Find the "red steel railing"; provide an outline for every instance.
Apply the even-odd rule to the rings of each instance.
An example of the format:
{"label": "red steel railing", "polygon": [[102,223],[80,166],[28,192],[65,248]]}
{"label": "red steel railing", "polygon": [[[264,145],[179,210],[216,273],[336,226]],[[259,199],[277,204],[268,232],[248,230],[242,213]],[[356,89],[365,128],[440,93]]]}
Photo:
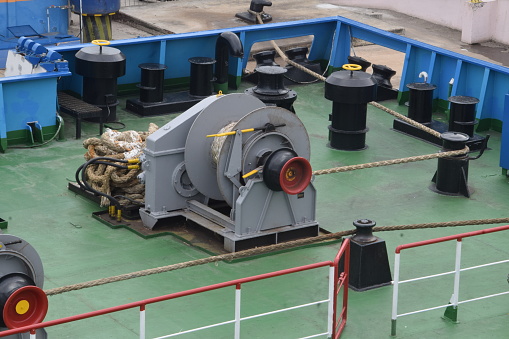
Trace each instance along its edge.
{"label": "red steel railing", "polygon": [[[236,288],[236,297],[236,315],[234,320],[212,325],[197,329],[198,330],[231,323],[235,323],[235,337],[240,337],[240,321],[264,315],[264,314],[240,318],[240,289],[242,284],[314,269],[328,266],[330,267],[329,274],[329,298],[325,300],[266,313],[271,314],[297,308],[325,302],[329,303],[328,326],[327,332],[323,333],[333,338],[339,338],[346,324],[347,316],[348,294],[349,260],[350,244],[349,239],[345,239],[334,261],[326,261],[292,268],[224,282],[152,298],[81,314],[53,320],[0,332],[0,337],[21,333],[30,332],[31,338],[35,338],[35,330],[42,328],[46,328],[76,321],[95,317],[134,308],[140,308],[140,338],[145,339],[145,308],[147,305],[191,295],[233,286]],[[342,288],[343,290],[343,298],[339,318],[337,311],[338,297]],[[340,268],[340,262],[344,263],[342,271]],[[187,333],[194,330],[186,331]],[[174,336],[170,335],[165,337]]]}

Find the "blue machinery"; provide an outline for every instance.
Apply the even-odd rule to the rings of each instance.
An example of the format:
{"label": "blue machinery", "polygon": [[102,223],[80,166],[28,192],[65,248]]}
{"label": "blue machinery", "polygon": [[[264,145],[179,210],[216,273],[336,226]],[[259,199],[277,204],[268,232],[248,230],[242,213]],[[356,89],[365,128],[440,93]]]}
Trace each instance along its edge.
{"label": "blue machinery", "polygon": [[31,39],[24,37],[18,38],[18,44],[15,52],[24,55],[25,59],[33,65],[34,67],[38,65],[48,72],[55,71],[68,71],[68,65],[67,61],[63,60],[61,54],[53,50],[47,48]]}
{"label": "blue machinery", "polygon": [[[245,58],[229,58],[229,85],[233,88],[237,87],[247,63],[249,53],[254,43],[265,41],[304,36],[314,36],[308,59],[328,62],[329,70],[337,69],[347,62],[353,37],[398,51],[406,53],[398,99],[401,105],[409,96],[405,84],[422,81],[418,75],[424,71],[429,75],[428,82],[437,85],[434,95],[435,102],[446,110],[448,97],[458,95],[471,96],[479,99],[476,116],[479,121],[478,130],[494,129],[502,132],[502,148],[500,164],[503,169],[509,169],[509,123],[502,124],[509,120],[509,68],[483,61],[410,39],[341,17],[329,17],[319,19],[267,24],[216,30],[113,41],[110,45],[119,49],[126,57],[126,75],[118,79],[118,86],[140,83],[139,63],[154,63],[171,65],[165,73],[165,80],[174,83],[186,84],[189,80],[189,58],[198,56],[214,58],[217,36],[224,31],[232,31],[238,35],[244,47]],[[12,120],[20,118],[19,109],[28,116],[34,116],[44,128],[53,129],[55,124],[54,113],[57,90],[70,90],[79,94],[83,93],[81,76],[63,70],[48,73],[0,79],[0,151],[5,151],[10,134],[25,128],[26,121],[18,122]],[[56,46],[52,50],[61,54],[69,63],[69,69],[74,70],[76,52],[85,45]],[[39,103],[30,107],[21,107],[20,92],[25,99]],[[451,79],[455,80],[450,86]]]}
{"label": "blue machinery", "polygon": [[79,39],[68,34],[68,15],[69,11],[68,0],[10,0],[8,1],[1,1],[0,12],[0,67],[3,68],[6,62],[7,50],[15,48],[19,38],[23,36],[32,38],[42,45],[53,45],[65,42],[74,41]]}

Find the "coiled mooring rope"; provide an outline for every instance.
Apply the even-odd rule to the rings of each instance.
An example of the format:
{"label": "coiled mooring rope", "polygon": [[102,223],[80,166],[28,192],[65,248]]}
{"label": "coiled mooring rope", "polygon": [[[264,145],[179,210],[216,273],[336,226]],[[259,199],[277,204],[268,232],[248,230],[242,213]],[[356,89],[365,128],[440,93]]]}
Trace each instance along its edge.
{"label": "coiled mooring rope", "polygon": [[[108,195],[118,195],[126,198],[120,200],[121,204],[128,204],[135,201],[140,203],[144,201],[144,185],[140,183],[137,177],[140,172],[140,169],[121,169],[103,164],[92,164],[86,168],[86,173],[87,181],[92,188]],[[146,138],[159,127],[151,122],[147,132],[126,131],[122,132],[107,129],[100,138],[91,138],[84,140],[83,145],[87,150],[84,156],[87,161],[98,156],[105,156],[118,159],[130,159],[139,157],[144,147]],[[107,198],[101,197],[101,206],[106,206],[111,203]]]}
{"label": "coiled mooring rope", "polygon": [[[219,161],[219,156],[223,145],[226,140],[227,136],[216,136],[213,140],[211,146],[211,155],[213,162],[217,165]],[[219,130],[218,134],[221,134],[229,132],[234,128],[238,121],[233,121],[235,122],[231,122]]]}

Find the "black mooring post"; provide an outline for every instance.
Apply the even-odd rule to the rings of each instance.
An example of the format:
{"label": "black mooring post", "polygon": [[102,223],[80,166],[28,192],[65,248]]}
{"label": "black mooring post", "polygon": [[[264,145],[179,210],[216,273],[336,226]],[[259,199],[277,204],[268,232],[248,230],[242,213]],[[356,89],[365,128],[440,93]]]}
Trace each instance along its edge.
{"label": "black mooring post", "polygon": [[430,125],[432,121],[433,103],[433,92],[436,88],[436,86],[432,84],[424,82],[419,82],[415,83],[411,83],[406,85],[407,88],[409,88],[409,97],[408,118],[409,118],[422,124]]}
{"label": "black mooring post", "polygon": [[354,151],[362,150],[366,148],[365,140],[368,129],[366,124],[367,118],[367,104],[375,99],[377,90],[377,85],[375,80],[371,74],[359,71],[338,71],[333,73],[326,79],[325,86],[325,98],[332,101],[332,112],[328,117],[332,124],[328,126],[329,132],[329,147],[339,150]]}
{"label": "black mooring post", "polygon": [[356,291],[363,291],[385,286],[391,284],[392,280],[385,241],[378,237],[373,235],[372,229],[377,223],[368,219],[360,219],[353,222],[353,224],[356,228],[356,234],[351,237],[350,258],[350,268],[349,287]]}
{"label": "black mooring post", "polygon": [[168,66],[162,64],[154,63],[143,63],[137,66],[141,69],[141,80],[139,85],[136,86],[140,88],[140,102],[147,103],[155,103],[163,101],[164,79],[164,72]]}
{"label": "black mooring post", "polygon": [[[103,112],[103,117],[105,122],[111,122],[116,120],[116,106],[120,103],[117,99],[117,78],[126,74],[126,56],[118,49],[105,46],[88,46],[79,50],[75,55],[76,59],[75,72],[83,77],[83,96],[82,98],[85,102],[101,108]],[[91,122],[98,118],[90,118]]]}
{"label": "black mooring post", "polygon": [[284,108],[294,113],[293,104],[297,98],[297,92],[286,87],[284,83],[284,76],[287,71],[285,68],[278,66],[262,66],[255,69],[258,79],[257,86],[252,87],[245,90],[245,93],[255,96],[267,105],[275,105],[278,107]]}
{"label": "black mooring post", "polygon": [[[432,179],[431,190],[440,194],[454,196],[464,196],[470,198],[471,192],[468,186],[468,178],[469,158],[468,154],[465,154],[456,156],[440,158],[438,160],[437,171]],[[443,141],[442,152],[458,150],[464,149],[469,138],[468,134],[457,132],[449,132],[451,131],[440,134]]]}
{"label": "black mooring post", "polygon": [[269,14],[264,12],[264,6],[272,6],[272,2],[265,0],[252,0],[250,4],[250,9],[246,12],[236,13],[236,17],[241,19],[249,23],[259,24],[255,13],[260,13],[263,24],[272,20],[272,16]]}
{"label": "black mooring post", "polygon": [[190,64],[190,83],[189,94],[193,96],[204,97],[212,95],[213,90],[213,86],[212,82],[214,81],[213,68],[216,61],[215,59],[207,57],[193,57],[188,60]]}
{"label": "black mooring post", "polygon": [[355,56],[349,56],[347,57],[349,64],[354,64],[359,65],[363,68],[361,69],[364,73],[371,65],[371,62],[370,62],[365,59],[361,57]]}
{"label": "black mooring post", "polygon": [[476,110],[476,106],[478,102],[479,104],[479,99],[473,97],[465,96],[453,96],[448,99],[450,102],[449,131],[459,132],[467,134],[470,138],[474,136],[474,129],[476,122],[475,118]]}

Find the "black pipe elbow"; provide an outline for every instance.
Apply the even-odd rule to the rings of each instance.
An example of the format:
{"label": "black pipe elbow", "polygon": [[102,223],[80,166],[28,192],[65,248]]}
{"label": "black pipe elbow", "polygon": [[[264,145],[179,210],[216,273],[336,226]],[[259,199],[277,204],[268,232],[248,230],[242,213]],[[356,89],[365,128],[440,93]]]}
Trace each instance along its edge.
{"label": "black pipe elbow", "polygon": [[215,73],[216,83],[222,84],[228,82],[228,63],[229,55],[232,55],[234,57],[242,58],[244,55],[242,43],[236,34],[232,32],[222,32],[216,42],[216,48],[215,52],[216,66]]}

